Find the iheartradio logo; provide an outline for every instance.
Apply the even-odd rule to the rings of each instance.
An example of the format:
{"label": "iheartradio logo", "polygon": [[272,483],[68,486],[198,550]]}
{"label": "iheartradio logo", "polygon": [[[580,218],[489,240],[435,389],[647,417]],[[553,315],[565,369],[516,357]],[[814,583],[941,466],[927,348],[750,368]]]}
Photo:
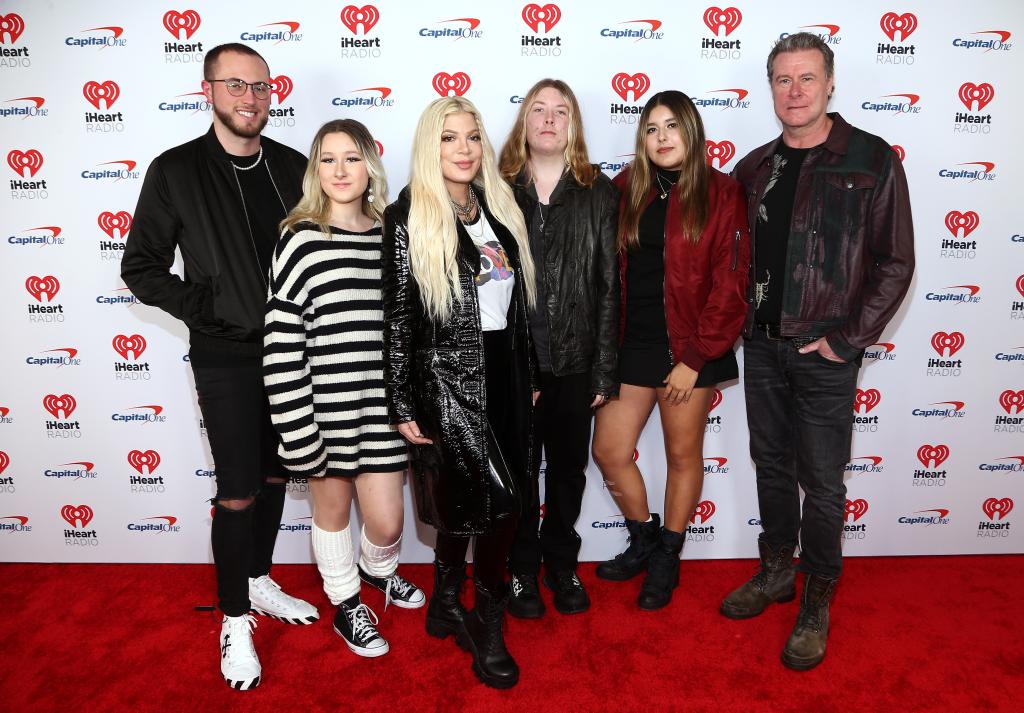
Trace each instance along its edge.
{"label": "iheartradio logo", "polygon": [[77,402],[73,396],[69,394],[57,395],[49,394],[43,397],[42,404],[45,410],[51,414],[54,418],[63,419],[68,419],[77,407]]}
{"label": "iheartradio logo", "polygon": [[98,215],[97,222],[100,228],[112,239],[124,238],[130,230],[133,220],[132,215],[126,211],[120,211],[116,213],[105,211]]}
{"label": "iheartradio logo", "polygon": [[948,446],[943,444],[935,445],[924,444],[917,450],[917,458],[925,468],[938,468],[949,456],[950,452]]}
{"label": "iheartradio logo", "polygon": [[[969,82],[967,82],[961,85],[958,94],[960,100],[969,111],[979,111],[985,107],[994,97],[995,93],[994,87],[989,83],[983,83],[979,85]],[[973,109],[971,104],[976,104],[977,108]]]}
{"label": "iheartradio logo", "polygon": [[869,505],[866,500],[860,498],[851,501],[848,498],[845,503],[845,510],[844,519],[848,522],[856,522],[868,511]]}
{"label": "iheartradio logo", "polygon": [[30,276],[26,279],[25,286],[27,291],[39,302],[50,302],[60,290],[60,283],[58,279],[50,274],[44,277]]}
{"label": "iheartradio logo", "polygon": [[716,507],[712,500],[706,500],[698,503],[693,514],[690,519],[690,522],[694,524],[703,523],[707,522],[714,514],[716,510]]}
{"label": "iheartradio logo", "polygon": [[61,517],[71,526],[77,528],[85,528],[93,518],[94,513],[91,507],[87,505],[64,505],[60,511]]}
{"label": "iheartradio logo", "polygon": [[1015,284],[1016,288],[1020,294],[1024,297],[1024,273],[1017,278],[1017,279]]}
{"label": "iheartradio logo", "polygon": [[24,178],[33,177],[39,171],[43,164],[43,155],[37,150],[31,149],[27,151],[15,150],[10,151],[7,156],[7,163],[13,171]]}
{"label": "iheartradio logo", "polygon": [[4,472],[10,463],[10,459],[7,453],[0,451],[0,475]]}
{"label": "iheartradio logo", "polygon": [[445,72],[438,72],[433,78],[432,85],[436,92],[442,97],[455,96],[463,96],[469,89],[471,85],[471,80],[468,74],[460,71],[452,75]]}
{"label": "iheartradio logo", "polygon": [[163,25],[172,36],[179,40],[192,38],[191,37],[199,27],[201,23],[201,16],[194,10],[190,9],[182,12],[171,10],[165,13],[163,17]]}
{"label": "iheartradio logo", "polygon": [[905,13],[898,15],[893,12],[887,12],[880,18],[880,27],[885,34],[891,41],[896,42],[896,33],[900,33],[900,42],[904,41],[916,30],[918,23],[916,16],[911,13]]}
{"label": "iheartradio logo", "polygon": [[559,21],[561,17],[561,12],[559,6],[552,4],[547,4],[542,6],[532,3],[524,6],[522,13],[522,17],[525,23],[536,33],[540,32],[539,26],[542,22],[544,25],[544,34],[548,33]]}
{"label": "iheartradio logo", "polygon": [[362,7],[358,7],[354,5],[345,6],[341,11],[340,16],[341,21],[353,34],[357,34],[357,27],[361,24],[363,29],[362,34],[367,34],[379,20],[380,14],[376,7],[372,5],[366,5]]}
{"label": "iheartradio logo", "polygon": [[721,390],[715,388],[713,391],[712,398],[709,409],[709,413],[715,409],[723,400],[723,396]]}
{"label": "iheartradio logo", "polygon": [[276,98],[278,104],[282,104],[287,97],[292,91],[294,85],[290,77],[281,74],[280,76],[271,78],[270,82],[271,86],[271,95]]}
{"label": "iheartradio logo", "polygon": [[106,103],[106,108],[108,111],[117,100],[120,94],[119,86],[114,82],[109,80],[102,83],[94,81],[86,82],[83,86],[83,96],[98,110],[104,109],[101,105],[102,101]]}
{"label": "iheartradio logo", "polygon": [[127,461],[130,466],[137,471],[140,475],[153,474],[159,465],[161,461],[160,455],[154,450],[141,451],[137,450],[132,450],[127,455]]}
{"label": "iheartradio logo", "polygon": [[999,403],[1007,414],[1020,414],[1024,409],[1024,390],[1014,391],[1009,389],[1002,392],[999,397]]}
{"label": "iheartradio logo", "polygon": [[869,412],[879,404],[881,400],[881,393],[876,389],[870,389],[864,390],[857,388],[854,400],[853,408],[854,412]]}
{"label": "iheartradio logo", "polygon": [[891,148],[896,153],[902,163],[905,160],[906,154],[904,147],[897,145],[892,145]]}
{"label": "iheartradio logo", "polygon": [[378,155],[383,158],[384,152],[384,145],[378,140],[374,140],[374,142],[378,151]]}
{"label": "iheartradio logo", "polygon": [[960,332],[945,333],[947,332],[936,332],[931,339],[931,344],[934,350],[941,356],[952,356],[960,350],[965,345],[965,336]]}
{"label": "iheartradio logo", "polygon": [[146,349],[147,343],[145,339],[140,335],[136,334],[129,336],[119,334],[114,337],[112,341],[112,345],[115,351],[124,359],[130,359],[134,361],[138,359]]}
{"label": "iheartradio logo", "polygon": [[978,213],[974,211],[969,211],[962,213],[958,211],[949,211],[945,217],[945,224],[947,228],[954,237],[958,237],[958,233],[962,231],[964,237],[966,237],[977,228],[980,223],[980,217]]}
{"label": "iheartradio logo", "polygon": [[995,499],[997,498],[987,498],[982,505],[982,509],[986,516],[991,520],[1001,520],[1007,516],[1012,510],[1014,506],[1013,500],[1009,498]]}
{"label": "iheartradio logo", "polygon": [[649,90],[651,83],[649,78],[646,74],[640,73],[630,75],[624,72],[620,72],[613,76],[611,80],[611,85],[614,91],[621,97],[623,101],[629,101],[628,96],[631,91],[633,94],[633,102],[637,101]]}
{"label": "iheartradio logo", "polygon": [[11,45],[16,42],[24,30],[25,25],[22,17],[15,13],[11,13],[6,15],[0,15],[0,44],[5,44],[5,36],[10,38]]}
{"label": "iheartradio logo", "polygon": [[724,29],[726,37],[739,26],[742,20],[742,13],[735,7],[731,7],[724,9],[712,6],[707,8],[703,16],[703,20],[706,26],[717,36],[720,30]]}
{"label": "iheartradio logo", "polygon": [[709,166],[713,166],[716,159],[719,168],[723,168],[734,156],[736,152],[735,146],[731,141],[725,140],[717,143],[711,140],[706,140],[706,161]]}

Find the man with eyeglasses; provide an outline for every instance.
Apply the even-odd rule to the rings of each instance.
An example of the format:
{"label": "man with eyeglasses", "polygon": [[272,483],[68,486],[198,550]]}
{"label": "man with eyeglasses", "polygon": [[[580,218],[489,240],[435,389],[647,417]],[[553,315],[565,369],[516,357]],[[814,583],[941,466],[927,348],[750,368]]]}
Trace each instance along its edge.
{"label": "man with eyeglasses", "polygon": [[[189,359],[215,465],[216,491],[211,535],[220,609],[224,615],[220,637],[221,673],[232,689],[249,690],[260,683],[261,667],[252,643],[253,611],[293,624],[310,624],[318,619],[318,611],[305,601],[287,595],[269,576],[273,550],[284,504],[286,472],[277,458],[278,440],[270,420],[261,372],[262,338],[269,266],[278,234],[277,225],[298,201],[307,160],[299,152],[260,135],[268,120],[271,86],[268,64],[255,50],[234,42],[213,48],[205,57],[202,90],[213,111],[213,125],[205,135],[162,153],[150,165],[141,191],[122,260],[122,279],[140,301],[160,308],[187,325],[190,338]],[[178,247],[184,263],[183,279],[170,271]]]}

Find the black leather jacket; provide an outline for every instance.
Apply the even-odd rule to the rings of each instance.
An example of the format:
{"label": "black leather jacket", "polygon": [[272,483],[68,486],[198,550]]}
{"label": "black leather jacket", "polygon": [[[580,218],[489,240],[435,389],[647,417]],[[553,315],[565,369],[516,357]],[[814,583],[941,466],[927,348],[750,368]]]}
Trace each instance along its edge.
{"label": "black leather jacket", "polygon": [[[191,343],[235,345],[233,351],[257,356],[261,353],[267,282],[256,257],[242,201],[229,159],[212,128],[204,135],[160,154],[151,163],[141,190],[121,264],[121,276],[132,293],[144,304],[156,306],[188,325]],[[291,210],[301,196],[301,184],[307,161],[302,154],[265,136],[260,138],[264,161],[286,207]],[[171,272],[177,246],[184,261],[184,280]]]}
{"label": "black leather jacket", "polygon": [[532,357],[518,247],[510,232],[488,211],[482,191],[478,190],[479,201],[493,230],[507,254],[517,276],[508,326],[513,330],[513,373],[501,376],[512,381],[510,391],[518,397],[508,404],[518,447],[502,454],[488,444],[485,371],[481,325],[475,278],[480,269],[480,254],[461,224],[457,223],[459,280],[462,300],[453,304],[453,315],[442,321],[433,320],[424,311],[416,281],[411,273],[408,248],[409,187],[385,211],[382,250],[384,322],[384,374],[390,421],[394,424],[415,420],[422,433],[433,441],[431,445],[409,446],[412,487],[420,520],[446,533],[460,535],[489,533],[497,516],[505,513],[497,511],[488,459],[494,459],[521,484],[525,483],[531,455],[532,401],[536,375]]}
{"label": "black leather jacket", "polygon": [[[550,353],[552,372],[555,376],[591,373],[591,393],[611,396],[618,393],[617,370],[619,301],[619,279],[616,244],[619,192],[608,177],[600,173],[589,189],[579,184],[570,174],[566,176],[564,187],[547,210],[544,223],[546,242],[544,265],[537,265],[537,279],[544,281],[546,303],[539,307],[545,309],[550,335]],[[513,184],[514,194],[529,227],[534,217],[537,201],[525,175],[521,173]]]}

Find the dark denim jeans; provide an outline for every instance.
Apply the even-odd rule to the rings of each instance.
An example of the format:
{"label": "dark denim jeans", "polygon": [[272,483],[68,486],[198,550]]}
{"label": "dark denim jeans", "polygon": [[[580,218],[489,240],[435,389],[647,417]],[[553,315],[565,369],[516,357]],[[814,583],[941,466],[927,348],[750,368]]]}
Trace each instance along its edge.
{"label": "dark denim jeans", "polygon": [[[756,330],[753,337],[744,341],[744,383],[751,455],[755,465],[759,507],[764,539],[772,546],[796,544],[799,536],[801,571],[831,578],[839,576],[842,564],[841,540],[844,520],[846,488],[842,477],[851,454],[853,408],[859,363],[832,363],[816,353],[800,354],[792,341],[770,339]],[[802,513],[798,490],[804,490]]]}

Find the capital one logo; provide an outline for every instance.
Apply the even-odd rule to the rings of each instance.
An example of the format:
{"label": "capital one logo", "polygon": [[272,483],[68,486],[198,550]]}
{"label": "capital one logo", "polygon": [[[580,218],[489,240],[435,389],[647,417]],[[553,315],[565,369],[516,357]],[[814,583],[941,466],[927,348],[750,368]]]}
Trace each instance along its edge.
{"label": "capital one logo", "polygon": [[967,82],[961,85],[958,94],[960,100],[969,111],[974,111],[971,104],[976,104],[976,110],[980,111],[993,99],[995,94],[994,87],[989,83],[983,83],[979,85],[969,82]]}
{"label": "capital one logo", "polygon": [[64,505],[60,511],[61,517],[70,525],[75,528],[85,528],[93,518],[94,513],[91,507],[87,505]]}
{"label": "capital one logo", "polygon": [[277,98],[277,104],[281,105],[293,89],[293,83],[290,77],[281,74],[280,76],[271,78],[270,82],[271,86],[271,95]]}
{"label": "capital one logo", "polygon": [[0,15],[0,44],[5,44],[5,36],[9,38],[11,44],[15,43],[24,30],[25,25],[22,17],[15,13],[11,13],[6,15]]}
{"label": "capital one logo", "polygon": [[974,211],[961,212],[957,211],[949,211],[945,217],[945,224],[947,228],[954,237],[958,237],[960,230],[965,238],[979,226],[980,222],[980,217],[978,213]]}
{"label": "capital one logo", "polygon": [[1020,414],[1024,409],[1024,390],[1015,391],[1008,388],[999,395],[999,403],[1007,414]]}
{"label": "capital one logo", "polygon": [[463,96],[469,89],[471,85],[471,80],[468,74],[460,71],[452,75],[445,72],[439,72],[433,78],[432,85],[436,92],[442,97],[455,96]]}
{"label": "capital one logo", "polygon": [[[145,350],[147,345],[146,341],[141,335],[135,334],[129,336],[118,334],[113,338],[112,343],[113,348],[124,359],[137,360]],[[129,354],[133,355],[130,358]]]}
{"label": "capital one logo", "polygon": [[119,86],[114,82],[109,80],[102,83],[94,81],[86,82],[83,86],[83,94],[87,101],[91,104],[98,110],[104,109],[100,104],[105,102],[108,111],[117,100],[120,94]]}
{"label": "capital one logo", "polygon": [[27,151],[23,151],[15,149],[9,152],[7,156],[7,163],[14,172],[25,178],[35,176],[43,164],[43,156],[37,149],[31,149]]}
{"label": "capital one logo", "polygon": [[367,34],[378,21],[380,16],[379,12],[375,6],[371,5],[366,5],[362,7],[358,7],[354,5],[348,5],[341,10],[340,17],[342,23],[354,34],[358,34],[357,29],[360,24],[363,29],[362,34]]}
{"label": "capital one logo", "polygon": [[628,96],[631,91],[633,94],[633,102],[638,101],[647,91],[650,87],[651,83],[649,77],[643,73],[638,73],[631,75],[624,72],[620,72],[613,76],[611,80],[611,85],[614,91],[625,101],[629,101]]}
{"label": "capital one logo", "polygon": [[698,503],[693,514],[690,519],[690,522],[694,524],[703,523],[707,522],[714,514],[716,510],[716,507],[712,500],[706,500]]}
{"label": "capital one logo", "polygon": [[[114,213],[108,211],[104,211],[98,215],[97,222],[100,228],[112,239],[123,238],[129,231],[132,225],[133,219],[131,214],[126,211],[121,211]],[[114,234],[119,232],[119,236]]]}
{"label": "capital one logo", "polygon": [[54,418],[63,419],[67,419],[74,411],[77,405],[75,398],[69,394],[58,395],[48,394],[42,399],[42,404],[45,410],[51,414]]}
{"label": "capital one logo", "polygon": [[731,141],[725,140],[716,143],[710,139],[706,141],[706,161],[709,166],[713,166],[717,159],[719,168],[724,167],[734,156],[736,152],[735,146]]}
{"label": "capital one logo", "polygon": [[925,468],[938,468],[948,457],[950,453],[948,446],[942,444],[936,445],[924,444],[917,450],[917,458]]}
{"label": "capital one logo", "polygon": [[869,507],[868,502],[863,499],[859,498],[851,501],[848,498],[845,502],[845,507],[844,520],[848,522],[856,522],[868,511]]}
{"label": "capital one logo", "polygon": [[965,337],[962,332],[956,332],[948,333],[939,331],[933,334],[931,340],[931,344],[934,350],[941,356],[952,356],[960,350],[965,345]]}
{"label": "capital one logo", "polygon": [[132,468],[142,475],[152,475],[160,464],[161,460],[160,455],[154,450],[141,451],[137,450],[132,450],[127,455],[127,461]]}
{"label": "capital one logo", "polygon": [[724,29],[726,37],[739,26],[742,20],[742,15],[739,9],[735,7],[731,7],[724,9],[712,6],[707,8],[704,14],[703,19],[706,26],[717,36],[720,30]]}
{"label": "capital one logo", "polygon": [[1007,516],[1012,510],[1014,506],[1013,500],[1009,498],[995,499],[997,498],[987,498],[982,505],[982,510],[990,520],[1001,520]]}
{"label": "capital one logo", "polygon": [[60,290],[60,284],[58,279],[50,274],[44,277],[30,276],[26,279],[25,286],[27,291],[39,302],[50,302]]}
{"label": "capital one logo", "polygon": [[880,18],[880,27],[885,34],[891,41],[896,42],[896,34],[899,32],[901,37],[899,41],[902,42],[914,32],[917,27],[918,23],[916,16],[910,12],[898,15],[894,12],[887,12]]}
{"label": "capital one logo", "polygon": [[536,33],[540,32],[539,26],[542,22],[544,25],[544,34],[548,33],[559,21],[561,17],[561,12],[559,6],[552,4],[547,4],[542,6],[532,3],[524,6],[522,13],[522,17],[525,23]]}
{"label": "capital one logo", "polygon": [[195,10],[189,9],[182,12],[171,10],[165,13],[163,17],[163,25],[168,32],[177,39],[189,39],[199,27],[201,23],[201,17]]}
{"label": "capital one logo", "polygon": [[853,407],[854,412],[861,412],[865,413],[869,412],[879,404],[881,400],[881,393],[876,389],[871,389],[863,390],[858,388],[855,395]]}

